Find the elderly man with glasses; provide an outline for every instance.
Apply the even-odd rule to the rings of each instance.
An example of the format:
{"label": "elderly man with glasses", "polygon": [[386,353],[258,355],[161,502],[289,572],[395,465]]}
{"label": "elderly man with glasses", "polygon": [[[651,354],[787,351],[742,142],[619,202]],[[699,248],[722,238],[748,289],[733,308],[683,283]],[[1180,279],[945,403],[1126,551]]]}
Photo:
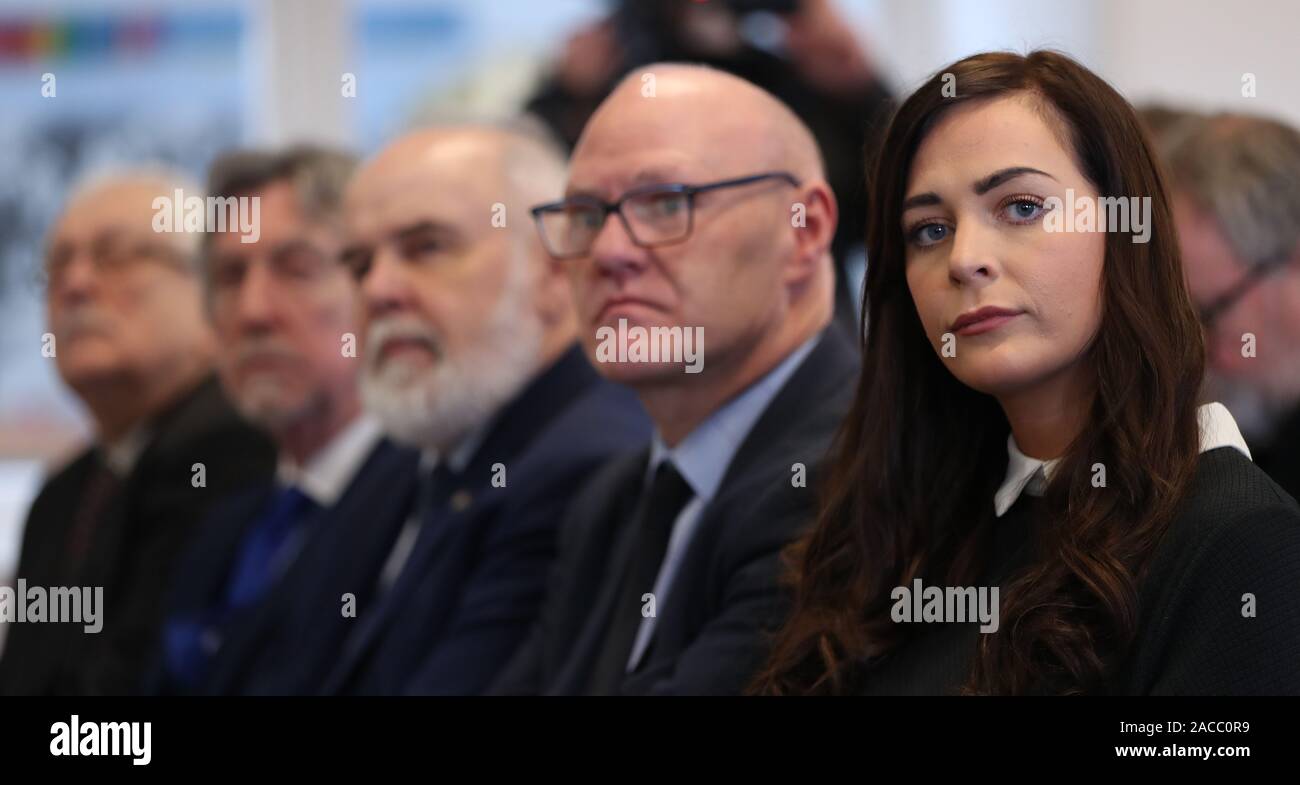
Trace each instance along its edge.
{"label": "elderly man with glasses", "polygon": [[[815,497],[810,476],[847,407],[856,372],[855,350],[832,328],[834,277],[829,249],[838,214],[812,134],[781,102],[746,81],[706,68],[662,63],[632,72],[591,118],[573,154],[565,198],[532,210],[546,248],[566,264],[579,311],[579,336],[601,375],[635,390],[656,426],[650,447],[608,466],[576,500],[565,523],[559,559],[542,618],[495,687],[495,692],[560,694],[735,693],[743,690],[764,657],[765,631],[779,621],[784,601],[779,582],[780,552],[810,517]],[[613,361],[596,347],[609,328],[623,321],[665,337],[694,331],[702,337],[703,369],[689,374],[678,354],[657,352],[654,359]]]}
{"label": "elderly man with glasses", "polygon": [[159,233],[154,227],[157,200],[172,198],[180,179],[168,173],[129,173],[107,178],[82,189],[71,200],[50,233],[45,264],[50,347],[60,376],[88,408],[94,427],[94,444],[47,480],[28,514],[17,576],[29,588],[102,587],[101,629],[92,633],[81,623],[18,623],[11,629],[0,666],[0,694],[121,694],[135,691],[161,620],[165,585],[194,527],[216,499],[271,475],[275,455],[268,439],[241,419],[224,397],[212,372],[216,342],[204,315],[196,259],[197,233]]}
{"label": "elderly man with glasses", "polygon": [[1190,295],[1201,308],[1207,335],[1208,359],[1206,398],[1225,402],[1243,428],[1255,463],[1291,494],[1300,498],[1300,129],[1272,119],[1232,114],[1186,119],[1182,133],[1161,139],[1173,196],[1174,213]]}

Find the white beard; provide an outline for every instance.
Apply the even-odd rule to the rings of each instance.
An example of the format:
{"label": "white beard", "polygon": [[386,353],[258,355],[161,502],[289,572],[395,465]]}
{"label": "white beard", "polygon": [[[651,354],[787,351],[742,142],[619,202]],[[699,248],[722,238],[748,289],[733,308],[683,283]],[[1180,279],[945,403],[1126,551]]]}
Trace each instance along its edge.
{"label": "white beard", "polygon": [[[321,389],[311,390],[300,400],[296,400],[285,388],[276,374],[262,372],[250,376],[236,388],[227,387],[226,392],[241,415],[249,421],[275,433],[313,416],[326,404],[326,395]],[[223,361],[233,368],[237,368],[248,359],[260,356],[274,356],[290,361],[299,360],[298,355],[277,339],[258,339],[237,344],[227,351]]]}
{"label": "white beard", "polygon": [[304,401],[294,401],[286,397],[283,387],[272,377],[268,375],[253,378],[246,382],[237,393],[232,396],[237,409],[244,418],[274,433],[278,432],[312,416],[321,402],[317,396],[310,396]]}
{"label": "white beard", "polygon": [[[368,327],[365,366],[360,385],[363,407],[378,419],[387,435],[395,441],[423,449],[448,451],[470,432],[484,425],[496,412],[518,394],[535,372],[542,339],[541,324],[528,308],[528,282],[522,279],[522,264],[516,263],[516,270],[489,317],[485,333],[479,344],[465,347],[459,355],[447,355],[443,338],[418,319],[400,316],[376,320]],[[429,343],[436,356],[433,366],[413,365],[397,358],[375,367],[383,342],[396,335],[419,338]]]}

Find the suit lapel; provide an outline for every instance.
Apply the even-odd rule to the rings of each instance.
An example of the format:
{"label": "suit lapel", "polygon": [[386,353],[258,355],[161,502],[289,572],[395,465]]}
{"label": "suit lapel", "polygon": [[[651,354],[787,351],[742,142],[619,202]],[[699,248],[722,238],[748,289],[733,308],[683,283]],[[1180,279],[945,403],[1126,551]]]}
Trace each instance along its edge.
{"label": "suit lapel", "polygon": [[[786,435],[804,430],[800,427],[814,411],[807,401],[820,401],[831,397],[834,390],[853,383],[857,374],[857,363],[852,349],[840,329],[832,325],[824,331],[813,348],[769,403],[736,452],[714,498],[715,503],[742,478],[761,472],[761,468],[755,466],[772,447],[779,447]],[[707,509],[703,512],[706,517],[711,512]]]}
{"label": "suit lapel", "polygon": [[[815,411],[806,406],[808,400],[819,400],[854,380],[857,370],[852,349],[839,330],[833,327],[826,330],[811,351],[770,402],[738,449],[712,502],[703,510],[682,564],[689,565],[693,553],[705,543],[716,523],[718,507],[743,478],[762,470],[766,455],[789,434],[799,432]],[[560,695],[582,692],[592,662],[604,637],[620,581],[610,577],[626,575],[635,539],[625,524],[610,552],[610,564],[618,567],[602,581],[600,597],[595,613],[591,614],[571,655],[564,658],[565,666],[555,682]],[[639,472],[617,485],[636,498],[640,486],[628,486],[628,479],[643,479],[648,456],[648,451],[637,464]],[[652,665],[655,657],[666,655],[663,646],[653,648],[641,668]],[[632,515],[626,510],[612,515],[615,525],[628,523]],[[656,638],[664,634],[663,619],[656,629]],[[673,602],[671,586],[665,602]],[[680,571],[674,583],[684,576]]]}
{"label": "suit lapel", "polygon": [[[594,571],[597,595],[592,612],[586,615],[587,622],[581,627],[574,646],[562,660],[565,664],[555,679],[554,694],[578,694],[584,690],[592,661],[599,651],[620,590],[623,576],[627,574],[636,540],[635,533],[629,523],[640,495],[649,457],[649,450],[642,450],[621,475],[611,481],[609,496],[598,505],[604,526],[613,528],[610,547],[587,555],[584,561],[597,560],[598,564],[583,564],[580,569]],[[604,569],[599,569],[599,562],[604,564]]]}
{"label": "suit lapel", "polygon": [[[597,381],[597,376],[576,345],[571,347],[553,364],[534,379],[493,418],[481,443],[462,472],[456,475],[457,484],[445,500],[454,506],[449,511],[446,503],[440,505],[431,517],[421,522],[421,529],[412,550],[392,587],[385,593],[375,612],[346,642],[339,667],[334,669],[326,685],[326,692],[336,692],[346,684],[369,650],[380,638],[391,616],[409,600],[408,595],[421,579],[429,576],[448,540],[465,522],[477,520],[489,502],[483,490],[490,484],[493,463],[508,463],[524,451],[535,436]],[[468,506],[455,511],[457,493],[466,491],[471,494]]]}
{"label": "suit lapel", "polygon": [[[235,610],[223,626],[224,639],[212,663],[205,689],[220,694],[225,692],[232,679],[237,676],[227,664],[242,662],[244,653],[255,646],[262,632],[261,620],[267,613],[278,590],[274,586],[268,596],[250,607]],[[249,496],[248,501],[222,515],[232,532],[225,537],[225,546],[219,551],[227,556],[219,562],[219,570],[215,570],[204,583],[202,595],[192,599],[200,603],[199,608],[205,610],[223,603],[229,580],[245,538],[259,521],[274,492],[274,485],[268,485],[265,489]]]}
{"label": "suit lapel", "polygon": [[[326,691],[332,693],[341,689],[388,626],[390,619],[408,603],[420,580],[429,576],[446,541],[464,518],[440,506],[421,521],[416,541],[392,586],[384,593],[377,606],[345,645],[343,660],[327,684]],[[420,623],[432,621],[423,619]]]}
{"label": "suit lapel", "polygon": [[[351,546],[354,537],[365,539],[373,535],[365,524],[389,520],[398,513],[395,508],[405,506],[410,493],[410,476],[406,475],[407,461],[415,459],[386,441],[380,441],[334,507],[320,512],[318,518],[310,522],[316,529],[266,601],[258,603],[235,624],[213,667],[210,690],[223,694],[241,689],[246,668],[256,661],[267,640],[275,636],[282,625],[285,606],[292,602],[285,594],[297,591],[300,586],[315,587],[321,571],[332,577],[349,574],[355,567],[355,561],[366,549]],[[319,552],[318,547],[341,541],[346,547],[334,548],[332,552]],[[335,604],[340,598],[331,594],[327,601]],[[348,581],[339,581],[335,585],[347,586]],[[321,558],[332,557],[322,566]]]}

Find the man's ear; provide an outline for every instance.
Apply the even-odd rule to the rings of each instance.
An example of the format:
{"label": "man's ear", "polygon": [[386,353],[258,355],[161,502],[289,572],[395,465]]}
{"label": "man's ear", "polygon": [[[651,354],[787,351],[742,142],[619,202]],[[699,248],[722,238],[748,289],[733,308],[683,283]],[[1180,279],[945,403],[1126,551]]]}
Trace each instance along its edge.
{"label": "man's ear", "polygon": [[791,203],[789,219],[796,249],[794,264],[790,268],[790,282],[806,279],[829,251],[836,229],[838,218],[838,206],[833,192],[824,180],[813,180],[804,184],[798,197]]}

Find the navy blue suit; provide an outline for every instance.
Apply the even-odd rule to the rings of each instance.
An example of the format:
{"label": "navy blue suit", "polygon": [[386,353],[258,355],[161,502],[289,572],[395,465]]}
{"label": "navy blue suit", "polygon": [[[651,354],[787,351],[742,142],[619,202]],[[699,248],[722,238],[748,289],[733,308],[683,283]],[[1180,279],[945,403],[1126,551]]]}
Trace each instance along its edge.
{"label": "navy blue suit", "polygon": [[[294,592],[333,590],[318,580],[319,542],[338,535],[335,530],[356,527],[358,519],[369,521],[377,530],[394,530],[401,524],[415,489],[418,453],[383,440],[371,450],[345,491],[332,507],[314,512],[303,524],[304,543],[297,557],[258,602],[236,610],[222,626],[224,638],[199,686],[182,685],[166,674],[160,653],[145,684],[145,692],[219,694],[248,691],[278,691],[278,684],[257,671],[283,631],[283,618],[296,601]],[[267,485],[230,497],[210,514],[182,560],[171,586],[168,618],[180,618],[200,614],[220,603],[229,583],[233,566],[247,535],[274,492],[274,485]],[[363,548],[349,564],[340,566],[332,576],[339,585],[365,587],[357,597],[358,608],[369,602],[373,575],[386,553],[372,545],[368,555]],[[342,588],[333,598],[340,607]],[[357,571],[369,580],[356,580]]]}
{"label": "navy blue suit", "polygon": [[574,346],[498,414],[464,470],[443,476],[434,491],[435,503],[397,580],[375,610],[362,616],[340,659],[320,691],[327,694],[475,694],[485,690],[524,639],[543,602],[547,577],[557,549],[558,525],[572,498],[612,456],[645,444],[651,425],[634,396],[628,391],[602,381]]}

